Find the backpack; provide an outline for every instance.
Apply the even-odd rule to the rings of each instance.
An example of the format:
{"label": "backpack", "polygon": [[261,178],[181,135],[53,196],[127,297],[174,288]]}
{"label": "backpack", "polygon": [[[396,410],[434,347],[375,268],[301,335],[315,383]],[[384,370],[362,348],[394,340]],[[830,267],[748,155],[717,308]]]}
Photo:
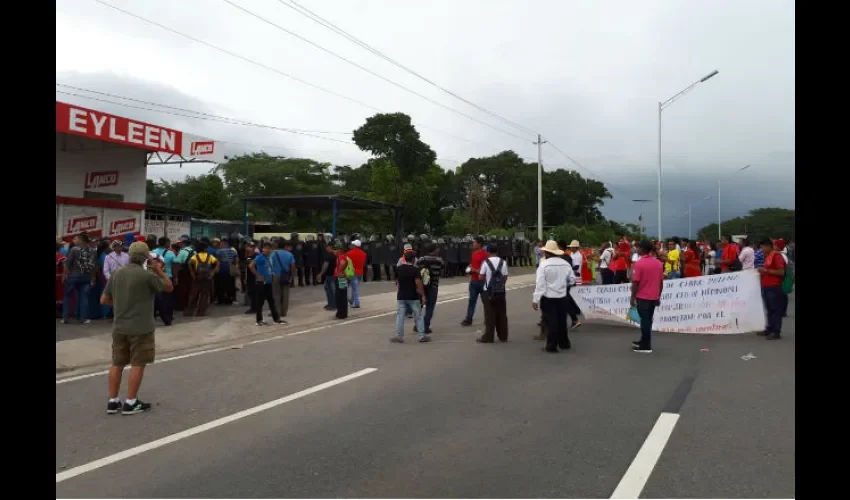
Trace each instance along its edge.
{"label": "backpack", "polygon": [[202,261],[199,259],[197,259],[197,265],[195,273],[194,281],[203,282],[210,281],[212,278],[212,265],[210,264],[211,256],[208,252],[206,258]]}
{"label": "backpack", "polygon": [[92,249],[87,245],[80,248],[79,257],[76,262],[82,274],[91,274],[94,270],[94,261]]}
{"label": "backpack", "polygon": [[491,272],[490,278],[487,284],[487,292],[490,297],[496,294],[503,294],[506,292],[505,285],[505,277],[501,271],[504,261],[500,258],[495,268],[492,262],[489,258],[485,260]]}
{"label": "backpack", "polygon": [[351,280],[355,277],[355,270],[354,270],[352,262],[350,258],[346,257],[347,262],[344,271],[344,275],[346,279]]}

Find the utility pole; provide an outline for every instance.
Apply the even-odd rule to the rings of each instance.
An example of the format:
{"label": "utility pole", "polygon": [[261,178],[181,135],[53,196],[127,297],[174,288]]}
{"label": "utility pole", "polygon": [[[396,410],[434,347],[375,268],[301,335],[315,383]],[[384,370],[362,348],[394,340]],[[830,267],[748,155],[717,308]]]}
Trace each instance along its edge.
{"label": "utility pole", "polygon": [[692,211],[692,205],[690,202],[688,205],[688,238],[690,239],[692,236],[692,219],[691,215]]}
{"label": "utility pole", "polygon": [[722,238],[721,219],[721,212],[720,189],[720,182],[718,179],[717,184],[717,214],[718,236],[718,241]]}
{"label": "utility pole", "polygon": [[537,185],[537,215],[538,235],[538,239],[543,240],[543,220],[542,187],[542,177],[543,173],[542,156],[542,145],[547,141],[543,141],[541,135],[537,133],[537,142],[532,143],[538,146],[538,162]]}

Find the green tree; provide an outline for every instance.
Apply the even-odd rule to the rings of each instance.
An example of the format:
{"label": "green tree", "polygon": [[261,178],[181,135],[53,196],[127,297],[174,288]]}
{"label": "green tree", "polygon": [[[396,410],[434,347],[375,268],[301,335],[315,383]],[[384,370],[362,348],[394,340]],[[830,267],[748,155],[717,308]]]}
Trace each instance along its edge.
{"label": "green tree", "polygon": [[[795,210],[771,207],[766,208],[759,208],[751,211],[746,216],[734,218],[723,222],[721,228],[723,233],[728,235],[735,234],[747,234],[752,241],[765,238],[785,238],[786,240],[795,238]],[[712,223],[700,229],[698,233],[700,237],[712,241],[717,239],[718,235],[717,223]]]}

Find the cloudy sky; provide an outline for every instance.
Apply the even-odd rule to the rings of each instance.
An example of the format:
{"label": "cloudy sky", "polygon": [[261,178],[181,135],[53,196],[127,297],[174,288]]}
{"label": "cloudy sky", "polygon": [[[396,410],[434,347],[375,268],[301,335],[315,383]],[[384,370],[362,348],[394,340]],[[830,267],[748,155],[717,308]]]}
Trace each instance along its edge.
{"label": "cloudy sky", "polygon": [[[687,204],[693,204],[693,229],[717,220],[717,184],[720,180],[723,219],[763,206],[795,207],[795,14],[792,0],[526,0],[433,0],[426,2],[379,0],[293,0],[338,27],[449,91],[544,137],[543,157],[546,168],[569,168],[606,183],[614,196],[603,209],[606,216],[622,222],[635,221],[642,211],[648,231],[657,232],[658,104],[717,68],[719,75],[697,86],[663,112],[664,235],[685,234],[688,228]],[[408,113],[447,169],[467,159],[511,149],[532,160],[538,155],[533,135],[478,110],[384,60],[287,6],[292,0],[103,0],[114,6],[229,52],[225,53],[91,0],[56,0],[56,71],[57,85],[57,99],[226,141],[229,152],[264,150],[271,154],[309,157],[342,165],[360,165],[367,157],[349,142],[350,132],[376,111]],[[272,129],[229,124],[179,115],[195,114],[154,106],[157,104],[309,133],[329,140]],[[149,177],[171,179],[207,171],[209,166],[151,166]],[[651,199],[653,203],[637,204],[632,199]]]}

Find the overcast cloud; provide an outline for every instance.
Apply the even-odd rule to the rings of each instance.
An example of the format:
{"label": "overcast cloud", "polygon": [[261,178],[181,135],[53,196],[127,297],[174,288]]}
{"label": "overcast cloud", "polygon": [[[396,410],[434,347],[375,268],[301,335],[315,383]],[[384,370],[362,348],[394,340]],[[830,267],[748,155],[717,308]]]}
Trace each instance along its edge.
{"label": "overcast cloud", "polygon": [[[578,167],[548,145],[543,147],[546,168],[569,168],[606,182],[614,195],[603,211],[610,219],[633,222],[642,211],[649,232],[657,231],[655,204],[636,205],[631,199],[655,199],[658,137],[657,105],[716,68],[721,72],[663,111],[664,235],[687,233],[687,203],[693,203],[693,229],[717,220],[715,193],[720,179],[724,220],[762,206],[794,207],[795,123],[795,9],[793,0],[652,1],[558,0],[546,1],[434,0],[422,3],[381,0],[296,0],[303,5],[396,60],[467,99],[539,133],[582,165]],[[57,83],[275,126],[334,133],[321,135],[342,140],[376,111],[219,52],[88,0],[58,0],[56,18]],[[526,158],[537,158],[532,137],[480,112],[382,60],[274,0],[232,0],[239,5],[427,97],[527,140],[502,133],[438,106],[352,66],[219,0],[111,0],[111,4],[383,111],[411,114],[425,141],[437,151],[441,164],[449,169],[468,158],[513,149]],[[126,107],[57,93],[57,99],[140,119],[228,142],[230,153],[261,149],[273,154],[310,157],[340,165],[360,165],[367,157],[354,146],[271,130],[225,124]],[[149,177],[173,179],[208,171],[208,165],[150,167]],[[92,95],[57,87],[61,91]]]}

